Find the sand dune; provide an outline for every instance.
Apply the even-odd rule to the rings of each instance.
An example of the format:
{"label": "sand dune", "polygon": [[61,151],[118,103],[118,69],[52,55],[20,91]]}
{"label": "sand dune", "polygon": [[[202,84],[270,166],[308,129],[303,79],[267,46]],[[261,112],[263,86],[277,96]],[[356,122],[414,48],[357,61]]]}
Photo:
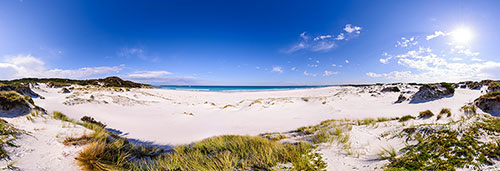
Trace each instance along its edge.
{"label": "sand dune", "polygon": [[[34,90],[46,99],[36,99],[35,103],[50,111],[58,110],[76,119],[88,115],[106,123],[111,128],[121,131],[123,135],[129,138],[152,142],[164,145],[175,145],[189,143],[209,137],[226,134],[256,135],[266,132],[283,132],[292,130],[302,126],[312,125],[328,119],[356,119],[386,117],[394,117],[417,113],[427,109],[437,112],[442,108],[449,108],[457,112],[460,107],[467,103],[471,102],[481,94],[481,90],[457,89],[454,96],[425,103],[413,104],[406,102],[394,104],[400,94],[393,92],[380,93],[381,86],[363,87],[353,87],[342,86],[322,88],[280,91],[242,92],[201,92],[155,89],[133,89],[127,90],[103,89],[76,89],[69,93],[60,93],[60,89],[42,87]],[[417,87],[406,85],[400,87],[411,94],[417,91]]]}

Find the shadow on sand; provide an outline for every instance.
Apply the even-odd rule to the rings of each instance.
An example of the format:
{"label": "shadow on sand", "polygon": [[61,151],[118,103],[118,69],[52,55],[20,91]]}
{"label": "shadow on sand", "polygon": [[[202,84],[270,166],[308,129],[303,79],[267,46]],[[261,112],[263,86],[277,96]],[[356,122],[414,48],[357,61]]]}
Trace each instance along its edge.
{"label": "shadow on sand", "polygon": [[30,114],[31,111],[29,107],[24,108],[22,107],[17,107],[10,110],[4,111],[5,110],[0,110],[0,117],[8,118],[12,118],[22,116],[29,114]]}
{"label": "shadow on sand", "polygon": [[427,100],[410,100],[409,104],[416,104],[425,103],[437,100],[446,98],[450,98],[454,96],[454,94],[450,94],[452,95],[445,96],[438,98],[431,99]]}
{"label": "shadow on sand", "polygon": [[152,141],[146,141],[138,139],[124,137],[125,136],[129,134],[117,129],[110,128],[106,128],[107,131],[114,133],[118,135],[128,139],[129,141],[130,142],[134,144],[146,146],[152,147],[161,148],[167,151],[168,151],[174,148],[175,147],[174,145],[166,144],[158,144]]}

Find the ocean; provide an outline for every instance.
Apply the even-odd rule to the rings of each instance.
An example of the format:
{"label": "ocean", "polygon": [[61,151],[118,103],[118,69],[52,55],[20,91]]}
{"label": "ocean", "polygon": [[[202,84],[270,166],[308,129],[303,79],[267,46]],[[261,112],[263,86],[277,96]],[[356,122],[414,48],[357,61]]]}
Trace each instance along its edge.
{"label": "ocean", "polygon": [[279,90],[285,90],[302,89],[319,88],[324,87],[328,87],[326,86],[181,86],[167,85],[164,85],[160,86],[156,86],[152,88],[166,89],[179,90],[200,91],[214,91],[218,92],[225,91],[258,91]]}

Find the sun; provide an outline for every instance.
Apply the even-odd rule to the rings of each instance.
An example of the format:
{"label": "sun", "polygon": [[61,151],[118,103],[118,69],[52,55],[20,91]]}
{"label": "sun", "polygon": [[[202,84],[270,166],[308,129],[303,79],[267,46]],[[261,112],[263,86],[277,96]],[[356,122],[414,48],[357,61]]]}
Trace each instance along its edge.
{"label": "sun", "polygon": [[465,27],[460,27],[451,32],[451,37],[452,35],[453,40],[455,43],[466,44],[470,42],[474,37],[474,35],[472,31],[469,28]]}

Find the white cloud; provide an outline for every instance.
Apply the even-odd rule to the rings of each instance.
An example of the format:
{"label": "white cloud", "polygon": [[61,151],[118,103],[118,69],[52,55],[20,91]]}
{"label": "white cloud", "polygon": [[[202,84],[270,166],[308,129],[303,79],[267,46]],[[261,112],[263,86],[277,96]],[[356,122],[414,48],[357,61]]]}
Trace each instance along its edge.
{"label": "white cloud", "polygon": [[[437,82],[446,81],[453,82],[467,80],[474,80],[497,77],[493,71],[500,70],[500,62],[484,61],[479,58],[475,59],[476,63],[458,62],[460,58],[446,58],[442,55],[435,54],[430,48],[419,47],[417,50],[411,50],[402,54],[394,55],[394,57],[398,59],[398,64],[410,69],[406,71],[395,71],[388,73],[377,75],[371,75],[374,76],[380,76],[393,81],[414,82]],[[410,70],[415,70],[416,72],[408,71]]]}
{"label": "white cloud", "polygon": [[321,62],[319,60],[315,60],[317,61],[315,62],[319,64]]}
{"label": "white cloud", "polygon": [[385,51],[382,55],[386,57],[387,58],[380,58],[379,61],[384,64],[387,64],[392,57],[392,55],[391,55],[386,52]]}
{"label": "white cloud", "polygon": [[316,64],[309,64],[306,66],[313,68],[315,68],[319,66]]}
{"label": "white cloud", "polygon": [[340,33],[340,35],[339,33],[335,39],[336,40],[344,40],[345,38],[345,37],[344,33]]}
{"label": "white cloud", "polygon": [[338,65],[334,64],[331,64],[332,67],[336,67]]}
{"label": "white cloud", "polygon": [[143,57],[144,55],[144,50],[141,48],[135,48],[137,47],[131,48],[126,47],[121,49],[117,52],[118,57],[119,56],[125,57],[130,56],[136,56]]}
{"label": "white cloud", "polygon": [[156,78],[161,77],[163,76],[173,74],[167,71],[137,71],[133,73],[128,75],[129,78],[139,79],[152,78]]}
{"label": "white cloud", "polygon": [[307,48],[307,44],[306,46],[305,42],[299,42],[299,43],[293,46],[289,49],[283,52],[288,53],[292,53],[299,50]]}
{"label": "white cloud", "polygon": [[304,32],[300,34],[300,38],[301,37],[306,40],[309,39],[309,36],[306,35],[306,32]]}
{"label": "white cloud", "polygon": [[345,63],[348,64],[349,62],[349,60],[345,60]]}
{"label": "white cloud", "polygon": [[312,39],[312,41],[310,36],[308,36],[306,32],[302,32],[300,35],[301,38],[300,41],[289,48],[285,50],[282,50],[282,52],[287,53],[292,53],[300,50],[305,49],[312,51],[328,51],[336,47],[336,41],[348,40],[348,38],[353,37],[357,37],[362,29],[361,27],[357,26],[352,26],[351,24],[347,24],[344,28],[344,31],[348,32],[346,33],[348,34],[340,33],[336,35],[338,36],[333,36],[336,34],[321,34],[317,36],[316,36]]}
{"label": "white cloud", "polygon": [[360,34],[360,32],[362,29],[361,27],[357,26],[352,26],[352,24],[346,24],[345,28],[344,26],[344,31],[348,32],[346,33],[351,33]]}
{"label": "white cloud", "polygon": [[339,73],[338,71],[336,72],[325,70],[323,76],[326,76],[335,75]]}
{"label": "white cloud", "polygon": [[332,41],[321,41],[317,43],[313,46],[312,46],[311,50],[314,51],[327,51],[331,49],[335,46],[335,43]]}
{"label": "white cloud", "polygon": [[292,71],[296,71],[297,68],[296,67],[292,67],[291,69]]}
{"label": "white cloud", "polygon": [[382,74],[378,74],[371,72],[366,73],[367,76],[375,78],[382,77]]}
{"label": "white cloud", "polygon": [[477,56],[481,54],[478,52],[473,52],[469,49],[467,48],[465,49],[461,49],[457,50],[458,55],[459,54],[462,54],[470,57],[473,56]]}
{"label": "white cloud", "polygon": [[283,71],[282,67],[276,66],[272,68],[272,72],[276,72],[283,73]]}
{"label": "white cloud", "polygon": [[71,70],[58,69],[58,68],[53,69],[49,69],[45,66],[45,62],[40,59],[28,54],[29,55],[5,56],[2,62],[0,62],[0,72],[3,75],[0,75],[0,79],[11,79],[31,77],[44,78],[72,78],[76,79],[87,78],[87,77],[105,74],[119,73],[123,69],[124,65],[109,67],[85,67],[77,69]]}
{"label": "white cloud", "polygon": [[402,37],[400,41],[397,41],[397,45],[396,43],[395,47],[410,47],[418,44],[418,41],[415,40],[415,37],[405,38],[407,37]]}
{"label": "white cloud", "polygon": [[474,57],[470,59],[472,60],[471,61],[481,62],[485,60],[478,58]]}
{"label": "white cloud", "polygon": [[306,76],[310,76],[315,77],[317,76],[317,74],[307,73],[309,72],[305,71],[302,73]]}
{"label": "white cloud", "polygon": [[260,70],[260,67],[258,66],[254,67],[258,70]]}
{"label": "white cloud", "polygon": [[[163,71],[159,70],[160,71],[136,71],[125,76],[123,78],[138,82],[156,85],[186,85],[199,84],[203,82],[194,77],[190,76],[169,76],[173,73],[167,71]],[[211,74],[211,72],[208,73]]]}
{"label": "white cloud", "polygon": [[440,31],[435,31],[433,34],[426,36],[426,40],[430,40],[437,37],[442,36],[446,36],[450,34],[448,33],[447,33]]}
{"label": "white cloud", "polygon": [[322,36],[315,37],[314,40],[316,41],[325,39],[330,38],[332,38],[332,35],[320,35]]}

